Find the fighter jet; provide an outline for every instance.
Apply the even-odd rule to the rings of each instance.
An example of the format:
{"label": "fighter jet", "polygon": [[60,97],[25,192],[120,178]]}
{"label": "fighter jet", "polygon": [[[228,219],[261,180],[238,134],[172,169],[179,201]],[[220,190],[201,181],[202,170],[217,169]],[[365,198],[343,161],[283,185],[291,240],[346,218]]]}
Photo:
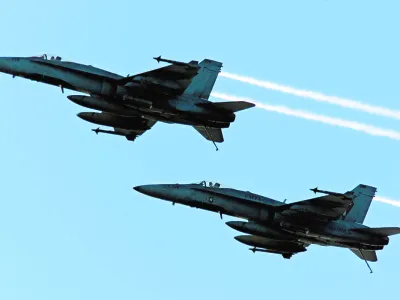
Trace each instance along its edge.
{"label": "fighter jet", "polygon": [[165,59],[160,56],[153,58],[159,62],[165,62],[171,65],[135,75],[125,77],[91,66],[62,60],[59,56],[49,56],[45,54],[41,56],[25,57],[12,57],[0,58],[0,72],[60,87],[63,93],[65,89],[82,92],[88,95],[71,95],[66,97],[79,105],[102,112],[84,112],[77,114],[81,119],[96,124],[113,127],[113,130],[93,129],[96,134],[103,133],[123,136],[132,141],[151,128],[156,122],[175,123],[193,126],[201,135],[215,144],[223,142],[222,128],[228,128],[235,119],[235,112],[253,107],[254,104],[242,101],[236,102],[223,102],[215,103],[208,100],[219,73],[222,67],[222,63],[208,59],[201,62],[192,61],[188,63]]}
{"label": "fighter jet", "polygon": [[389,236],[400,233],[400,227],[369,228],[363,224],[365,218],[376,191],[375,187],[361,184],[352,190],[345,193],[338,193],[316,189],[311,189],[316,193],[321,193],[326,195],[292,203],[282,202],[253,193],[229,188],[222,188],[220,184],[202,181],[198,184],[159,184],[136,186],[135,190],[146,195],[168,201],[219,213],[221,218],[224,214],[248,220],[246,221],[230,221],[225,224],[236,230],[248,234],[236,236],[236,240],[251,247],[250,250],[254,252],[264,252],[280,254],[287,259],[298,253],[306,251],[308,246],[312,244],[348,248],[360,258],[364,260],[372,273],[368,261],[377,261],[376,250],[382,250],[389,242]]}

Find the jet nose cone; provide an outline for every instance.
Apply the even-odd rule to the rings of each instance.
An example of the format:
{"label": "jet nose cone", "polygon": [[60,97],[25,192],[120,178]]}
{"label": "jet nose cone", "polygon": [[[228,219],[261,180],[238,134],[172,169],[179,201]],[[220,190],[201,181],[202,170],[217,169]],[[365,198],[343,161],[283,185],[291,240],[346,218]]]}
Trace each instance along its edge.
{"label": "jet nose cone", "polygon": [[136,186],[132,188],[138,192],[142,193],[142,189],[143,191],[142,186]]}
{"label": "jet nose cone", "polygon": [[149,185],[145,185],[137,186],[133,187],[133,189],[140,193],[144,194],[148,196],[158,198],[164,200],[170,201],[174,201],[174,202],[178,199],[181,194],[179,192],[177,193],[176,189],[170,187],[170,185],[164,184],[151,184]]}
{"label": "jet nose cone", "polygon": [[158,190],[157,185],[142,185],[140,186],[136,186],[132,189],[136,190],[136,191],[146,195],[153,196],[157,193],[159,189]]}

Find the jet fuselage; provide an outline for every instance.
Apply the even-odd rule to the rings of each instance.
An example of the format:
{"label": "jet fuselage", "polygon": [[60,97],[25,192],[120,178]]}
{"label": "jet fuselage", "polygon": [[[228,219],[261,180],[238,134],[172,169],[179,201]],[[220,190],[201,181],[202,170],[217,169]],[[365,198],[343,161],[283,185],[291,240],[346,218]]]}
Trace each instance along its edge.
{"label": "jet fuselage", "polygon": [[[281,240],[287,239],[289,240],[296,239],[308,243],[312,243],[327,246],[348,247],[362,249],[377,250],[388,244],[388,237],[377,237],[364,233],[352,231],[355,228],[368,228],[363,225],[342,220],[335,220],[327,223],[319,222],[311,222],[300,224],[279,213],[279,206],[284,205],[284,203],[254,193],[231,189],[208,186],[203,182],[202,184],[164,184],[146,185],[135,187],[136,190],[144,194],[164,200],[185,205],[245,219],[250,222],[244,222],[236,221],[227,223],[236,223],[231,227],[242,232]],[[250,223],[254,221],[259,228],[244,228],[243,225]]]}
{"label": "jet fuselage", "polygon": [[[171,90],[167,86],[150,84],[140,84],[126,85],[120,82],[124,77],[89,65],[63,61],[58,58],[47,59],[47,57],[2,57],[0,61],[0,72],[60,87],[77,91],[94,96],[103,100],[119,104],[129,115],[129,111],[150,119],[167,123],[176,123],[188,125],[200,125],[218,128],[229,128],[229,123],[234,121],[235,113],[215,110],[204,105],[212,102],[187,95],[173,95],[167,91]],[[93,100],[86,103],[81,101],[80,105],[92,108]],[[144,101],[151,102],[151,107],[143,106]],[[107,107],[103,107],[104,112],[113,113],[113,111],[107,111]]]}

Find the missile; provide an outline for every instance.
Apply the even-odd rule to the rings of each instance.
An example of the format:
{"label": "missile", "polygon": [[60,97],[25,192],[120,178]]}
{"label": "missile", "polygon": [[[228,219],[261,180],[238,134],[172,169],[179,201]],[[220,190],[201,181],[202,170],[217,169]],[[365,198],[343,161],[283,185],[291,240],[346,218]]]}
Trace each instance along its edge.
{"label": "missile", "polygon": [[286,259],[290,259],[293,255],[293,253],[283,253],[278,251],[263,249],[259,249],[255,247],[251,248],[249,248],[253,253],[257,252],[270,253],[278,254],[282,254],[282,256]]}
{"label": "missile", "polygon": [[103,130],[99,128],[95,129],[92,129],[92,131],[96,133],[97,136],[99,133],[103,133],[108,134],[122,136],[126,137],[128,140],[133,141],[136,139],[137,135],[135,134],[128,134],[128,135],[121,132],[112,131],[108,130]]}
{"label": "missile", "polygon": [[345,194],[333,192],[321,190],[317,189],[319,188],[317,187],[309,190],[313,191],[316,195],[316,193],[320,193],[329,195],[341,198],[344,200],[352,200],[353,198],[353,192],[346,192]]}
{"label": "missile", "polygon": [[252,222],[234,221],[228,221],[230,222],[226,222],[226,225],[238,231],[245,233],[269,238],[279,240],[291,240],[293,239],[293,235],[289,233],[283,232],[280,231],[263,225]]}
{"label": "missile", "polygon": [[66,96],[68,99],[77,104],[85,107],[102,111],[123,116],[141,116],[138,112],[127,107],[121,104],[98,97],[93,97],[77,95]]}
{"label": "missile", "polygon": [[163,62],[169,63],[180,66],[185,66],[194,68],[198,68],[198,62],[196,61],[191,61],[190,63],[186,63],[172,60],[166,59],[161,58],[161,55],[157,57],[152,58],[155,59],[158,63]]}
{"label": "missile", "polygon": [[236,236],[235,239],[240,242],[247,245],[259,248],[263,248],[271,251],[275,251],[281,253],[294,253],[307,251],[305,247],[295,242],[283,241],[275,240],[257,236],[253,235],[242,235],[240,236]]}
{"label": "missile", "polygon": [[134,118],[118,116],[107,113],[86,112],[82,112],[77,114],[77,116],[86,121],[97,124],[107,126],[123,129],[129,130],[142,131],[148,130],[149,128],[146,123],[145,119]]}
{"label": "missile", "polygon": [[116,135],[125,136],[125,134],[118,132],[106,130],[103,130],[98,127],[97,129],[92,129],[92,132],[93,130],[96,134],[97,136],[98,134],[99,133],[104,133]]}

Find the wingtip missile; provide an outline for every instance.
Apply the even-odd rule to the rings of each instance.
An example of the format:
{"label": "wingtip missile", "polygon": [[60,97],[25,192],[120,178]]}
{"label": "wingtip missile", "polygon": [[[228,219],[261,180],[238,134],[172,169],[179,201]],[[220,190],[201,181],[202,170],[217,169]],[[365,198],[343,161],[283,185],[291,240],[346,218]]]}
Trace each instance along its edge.
{"label": "wingtip missile", "polygon": [[173,60],[165,59],[161,57],[161,55],[157,57],[153,57],[153,59],[157,61],[158,63],[163,62],[169,63],[174,65],[183,66],[194,68],[198,68],[198,62],[196,61],[192,61],[189,63],[181,62]]}
{"label": "wingtip missile", "polygon": [[344,200],[352,200],[353,198],[353,193],[349,192],[345,194],[341,193],[327,191],[323,190],[319,190],[317,186],[316,188],[310,189],[312,191],[316,194],[317,193],[325,194],[328,195],[342,198]]}
{"label": "wingtip missile", "polygon": [[155,59],[159,64],[161,60],[162,61],[161,55],[157,57],[153,57],[153,59]]}

